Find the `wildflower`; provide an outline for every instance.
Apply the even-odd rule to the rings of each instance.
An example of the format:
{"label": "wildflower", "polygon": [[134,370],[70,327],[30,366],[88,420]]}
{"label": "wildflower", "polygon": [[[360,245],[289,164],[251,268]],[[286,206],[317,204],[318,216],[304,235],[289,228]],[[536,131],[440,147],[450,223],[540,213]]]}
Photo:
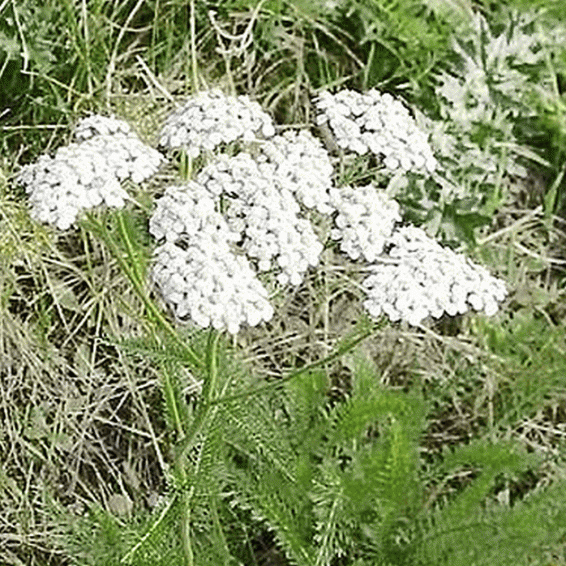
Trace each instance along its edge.
{"label": "wildflower", "polygon": [[349,90],[344,90],[333,95],[324,90],[314,102],[319,112],[317,119],[318,125],[329,124],[339,147],[361,154],[370,152],[383,159],[384,170],[389,173],[400,169],[404,171],[416,171],[429,174],[436,170],[437,164],[432,151],[428,144],[426,134],[420,130],[404,105],[387,93],[383,94],[374,89],[364,94]]}
{"label": "wildflower", "polygon": [[399,204],[395,201],[387,198],[371,184],[364,187],[347,187],[330,189],[330,199],[332,206],[339,212],[334,221],[337,228],[331,231],[331,238],[341,240],[340,248],[356,261],[362,255],[367,261],[372,262],[382,253],[386,240],[392,233],[396,222],[401,221]]}
{"label": "wildflower", "polygon": [[248,96],[227,96],[217,89],[198,93],[188,99],[186,103],[168,117],[161,132],[160,141],[160,146],[175,148],[179,147],[185,149],[191,157],[197,157],[204,150],[212,151],[222,143],[229,143],[239,139],[246,141],[252,141],[254,137],[267,138],[275,135],[275,130],[270,116],[263,111],[258,103],[250,100]]}
{"label": "wildflower", "polygon": [[91,115],[91,116],[81,119],[76,126],[74,132],[75,138],[80,141],[84,141],[97,135],[110,135],[119,134],[132,135],[132,131],[130,125],[125,121],[118,119],[113,116],[109,117],[98,115]]}
{"label": "wildflower", "polygon": [[174,243],[182,237],[189,239],[194,237],[206,229],[214,226],[223,231],[226,239],[230,241],[237,241],[240,237],[239,233],[231,232],[225,224],[222,215],[215,210],[215,200],[205,186],[193,181],[181,186],[172,186],[167,188],[163,196],[157,200],[156,208],[149,221],[149,232],[159,241],[163,240]]}
{"label": "wildflower", "polygon": [[478,311],[482,310],[490,317],[498,311],[498,303],[505,298],[507,292],[503,282],[489,274],[486,269],[475,264],[463,256],[443,247],[431,238],[421,229],[413,226],[407,226],[395,230],[387,243],[392,246],[383,262],[377,261],[372,267],[372,274],[363,283],[368,298],[363,304],[372,316],[377,317],[384,313],[393,321],[406,320],[412,325],[416,325],[429,315],[438,318],[445,312],[451,316],[465,313],[471,307]]}
{"label": "wildflower", "polygon": [[276,173],[280,185],[290,190],[294,195],[305,207],[310,209],[315,208],[322,214],[328,214],[334,209],[330,206],[328,189],[332,186],[333,169],[328,153],[319,141],[307,131],[289,131],[268,140],[261,145],[261,152],[269,161],[277,166]]}
{"label": "wildflower", "polygon": [[150,233],[159,241],[165,242],[155,250],[152,278],[179,321],[191,320],[203,329],[211,325],[218,330],[226,329],[234,335],[243,323],[254,326],[273,317],[273,310],[267,299],[267,293],[245,257],[236,255],[230,246],[241,239],[241,234],[230,227],[222,215],[215,210],[215,196],[202,184],[192,181],[182,186],[170,186],[157,202],[156,209],[150,219]]}
{"label": "wildflower", "polygon": [[231,227],[243,233],[244,237],[242,248],[249,257],[257,259],[259,268],[264,271],[270,268],[272,259],[277,258],[281,273],[276,277],[282,285],[290,282],[295,285],[300,283],[309,265],[316,266],[323,247],[317,238],[310,223],[305,218],[299,218],[300,207],[290,190],[283,187],[283,182],[277,174],[277,166],[269,162],[257,162],[248,154],[240,154],[231,158],[222,155],[205,167],[197,177],[197,181],[206,187],[212,194],[219,195],[225,193],[229,206],[226,212],[226,220]]}
{"label": "wildflower", "polygon": [[[79,143],[74,143],[58,149],[54,157],[41,156],[36,163],[23,167],[16,179],[24,185],[29,197],[32,217],[40,221],[54,224],[61,230],[70,228],[80,212],[103,203],[113,207],[123,207],[128,195],[119,183],[128,178],[135,182],[141,182],[155,172],[161,163],[162,158],[160,153],[144,144],[132,134],[117,133],[112,135],[96,134]],[[87,129],[80,130],[84,136]]]}
{"label": "wildflower", "polygon": [[206,232],[201,232],[190,240],[185,249],[171,242],[166,242],[155,250],[152,280],[174,312],[177,319],[181,321],[189,320],[203,328],[211,326],[218,330],[226,330],[232,334],[236,334],[243,323],[255,326],[261,322],[270,320],[274,313],[273,307],[269,304],[267,291],[259,281],[245,257],[236,255],[231,251],[227,242]]}

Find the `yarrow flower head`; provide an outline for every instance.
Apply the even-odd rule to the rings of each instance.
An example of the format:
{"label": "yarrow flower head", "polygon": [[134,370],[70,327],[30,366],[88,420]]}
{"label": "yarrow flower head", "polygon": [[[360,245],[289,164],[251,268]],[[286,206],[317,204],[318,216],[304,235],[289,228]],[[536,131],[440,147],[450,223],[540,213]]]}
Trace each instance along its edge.
{"label": "yarrow flower head", "polygon": [[226,329],[234,335],[244,323],[254,326],[271,318],[275,312],[268,301],[268,294],[244,256],[236,255],[230,246],[240,239],[240,234],[231,230],[221,214],[214,211],[214,201],[204,187],[192,181],[185,186],[170,187],[158,202],[156,211],[150,220],[150,232],[159,240],[166,241],[155,250],[152,279],[180,321],[189,319],[202,328],[212,325],[217,330]]}
{"label": "yarrow flower head", "polygon": [[291,191],[283,187],[275,165],[269,162],[258,163],[250,155],[242,153],[234,157],[221,156],[205,167],[197,177],[197,181],[206,187],[212,194],[219,195],[223,193],[228,197],[229,207],[226,213],[227,222],[235,230],[243,233],[245,237],[242,247],[248,256],[257,259],[260,272],[271,269],[271,260],[275,257],[282,272],[276,278],[282,285],[290,282],[295,285],[300,283],[309,265],[316,266],[323,246],[318,240],[309,221],[299,217],[300,208]]}
{"label": "yarrow flower head", "polygon": [[485,268],[475,264],[463,256],[443,247],[436,241],[428,237],[422,229],[412,226],[407,226],[396,229],[387,242],[391,247],[386,257],[372,266],[372,274],[363,283],[368,297],[364,304],[370,315],[377,318],[384,312],[392,321],[405,320],[412,325],[416,325],[429,315],[439,319],[445,312],[451,316],[467,312],[471,307],[478,311],[482,310],[490,317],[498,311],[498,303],[505,298],[507,292],[503,281],[490,275]]}
{"label": "yarrow flower head", "polygon": [[179,321],[190,320],[202,328],[206,328],[211,325],[218,330],[227,330],[232,334],[236,334],[243,323],[255,326],[261,322],[270,320],[274,313],[273,307],[269,304],[267,291],[258,279],[245,257],[235,255],[218,241],[205,235],[201,234],[184,249],[177,245],[167,242],[155,250],[152,278]]}
{"label": "yarrow flower head", "polygon": [[185,149],[191,157],[197,157],[204,150],[212,151],[222,143],[229,143],[240,139],[247,142],[252,141],[257,138],[267,138],[274,135],[275,131],[271,117],[263,111],[258,103],[249,99],[247,95],[235,96],[226,96],[220,90],[202,91],[189,98],[186,103],[168,117],[161,132],[160,145],[164,147]]}
{"label": "yarrow flower head", "polygon": [[135,182],[141,182],[154,173],[162,161],[161,153],[143,144],[134,134],[117,133],[112,135],[100,134],[89,137],[84,141],[59,148],[54,157],[41,156],[36,163],[23,167],[16,180],[24,185],[29,197],[32,217],[40,221],[54,224],[60,229],[67,229],[74,223],[80,211],[102,204],[114,207],[123,207],[128,196],[119,183],[128,178]]}
{"label": "yarrow flower head", "polygon": [[289,189],[304,206],[310,209],[315,208],[322,214],[328,214],[333,210],[330,204],[328,191],[332,184],[334,170],[328,154],[320,141],[307,131],[287,131],[264,142],[261,146],[261,152],[269,161],[277,166],[276,173],[280,185]]}
{"label": "yarrow flower head", "polygon": [[132,129],[128,123],[113,116],[109,117],[98,115],[91,115],[91,116],[81,119],[76,126],[74,132],[75,138],[80,142],[98,135],[112,135],[116,134],[133,135]]}
{"label": "yarrow flower head", "polygon": [[338,212],[335,221],[336,228],[331,231],[331,238],[341,240],[340,248],[356,261],[361,257],[372,263],[382,252],[387,239],[391,236],[396,222],[401,222],[400,208],[397,202],[386,197],[371,184],[364,187],[347,187],[330,189],[330,199],[333,206]]}
{"label": "yarrow flower head", "polygon": [[[221,226],[223,222],[223,217],[215,208],[215,199],[203,184],[191,181],[184,185],[168,187],[162,197],[157,200],[156,208],[149,221],[149,232],[159,241],[163,240],[174,243],[181,238],[192,238],[199,234],[208,226],[212,225]],[[232,235],[227,235],[227,239],[234,239]],[[236,241],[241,238],[238,232]]]}
{"label": "yarrow flower head", "polygon": [[364,94],[349,90],[343,90],[334,95],[326,91],[321,92],[315,102],[318,112],[317,121],[318,125],[328,124],[339,147],[361,154],[370,152],[383,159],[383,166],[387,172],[412,171],[430,174],[437,168],[437,162],[428,143],[426,134],[420,130],[404,105],[387,93],[383,94],[374,89]]}

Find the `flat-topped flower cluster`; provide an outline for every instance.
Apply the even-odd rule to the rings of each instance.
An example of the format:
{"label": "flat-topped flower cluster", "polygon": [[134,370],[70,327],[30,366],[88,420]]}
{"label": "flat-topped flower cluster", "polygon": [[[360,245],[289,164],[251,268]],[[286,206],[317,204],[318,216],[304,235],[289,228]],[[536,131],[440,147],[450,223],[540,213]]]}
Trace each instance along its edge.
{"label": "flat-topped flower cluster", "polygon": [[306,130],[295,131],[289,130],[278,136],[273,137],[261,144],[261,152],[260,161],[266,159],[276,167],[275,171],[278,183],[290,190],[303,206],[309,209],[314,208],[322,214],[329,214],[334,209],[330,204],[328,189],[332,184],[334,170],[328,155],[321,142]]}
{"label": "flat-topped flower cluster", "polygon": [[333,188],[329,190],[331,202],[338,214],[335,219],[336,228],[330,232],[333,239],[341,240],[340,249],[348,254],[352,259],[356,260],[362,257],[371,264],[382,252],[387,239],[393,232],[396,224],[402,220],[399,205],[396,201],[388,198],[376,190],[372,184],[362,187],[354,187]]}
{"label": "flat-topped flower cluster", "polygon": [[274,127],[270,116],[264,112],[259,104],[245,95],[233,97],[226,97],[219,89],[201,92],[189,98],[186,103],[174,112],[167,118],[160,137],[160,145],[164,147],[184,149],[188,155],[195,158],[199,156],[203,150],[213,151],[216,147],[223,143],[229,143],[240,139],[246,142],[252,141],[258,137],[265,138],[275,134]]}
{"label": "flat-topped flower cluster", "polygon": [[[288,131],[278,135],[270,117],[246,97],[230,97],[214,91],[193,96],[167,119],[160,136],[162,146],[182,148],[193,157],[232,141],[254,142],[250,152],[213,156],[192,181],[166,188],[150,219],[149,230],[157,241],[151,278],[178,320],[236,333],[243,323],[254,326],[274,316],[266,288],[257,277],[260,272],[273,272],[278,285],[300,285],[309,267],[317,267],[323,247],[306,215],[310,208],[333,218],[334,226],[329,235],[352,260],[368,262],[371,274],[363,283],[368,298],[364,304],[370,314],[417,324],[430,315],[465,313],[470,307],[492,315],[505,295],[504,284],[458,254],[445,249],[419,229],[402,225],[400,205],[372,184],[360,187],[334,187],[332,161],[320,141],[307,131]],[[128,196],[119,184],[125,178],[140,182],[156,170],[163,156],[140,142],[125,123],[113,118],[93,117],[81,122],[75,132],[80,141],[58,151],[55,158],[43,157],[35,164],[24,168],[19,177],[28,190],[35,218],[68,228],[80,210],[103,202],[120,207]],[[347,91],[334,95],[322,93],[317,100],[320,121],[327,121],[341,148],[357,152],[371,151],[381,158],[385,169],[433,171],[437,164],[424,136],[418,129],[405,107],[391,96],[372,91],[364,95]]]}
{"label": "flat-topped flower cluster", "polygon": [[255,276],[254,272],[244,255],[234,255],[229,243],[237,242],[241,237],[239,233],[231,230],[222,214],[216,211],[213,195],[201,184],[189,181],[186,185],[169,187],[157,203],[156,209],[150,220],[150,233],[158,240],[165,242],[155,250],[152,278],[174,310],[179,321],[189,319],[204,328],[212,324],[218,330],[226,328],[230,333],[236,333],[243,320],[253,326],[273,317],[273,309],[267,299],[267,291]]}
{"label": "flat-topped flower cluster", "polygon": [[[282,270],[277,279],[282,285],[290,282],[296,285],[301,282],[309,265],[316,266],[323,247],[316,237],[311,224],[305,219],[300,217],[300,206],[294,195],[293,189],[300,185],[278,174],[278,166],[268,161],[257,162],[248,154],[243,153],[231,158],[222,156],[204,168],[196,179],[214,193],[219,196],[222,192],[232,196],[231,205],[227,213],[227,219],[233,228],[243,233],[244,239],[243,248],[249,256],[257,259],[260,271],[270,270],[272,258],[277,258],[277,263]],[[282,181],[288,181],[284,187]]]}
{"label": "flat-topped flower cluster", "polygon": [[32,217],[39,221],[53,224],[62,230],[72,227],[80,211],[92,208],[103,203],[112,207],[122,208],[129,196],[119,183],[127,178],[138,184],[155,173],[163,160],[163,156],[156,150],[144,144],[131,130],[128,124],[120,120],[99,116],[92,116],[79,122],[74,133],[78,141],[58,149],[54,157],[41,156],[36,163],[24,166],[17,177],[18,181],[25,186],[29,199]]}
{"label": "flat-topped flower cluster", "polygon": [[334,95],[323,91],[315,102],[318,111],[317,122],[320,125],[328,123],[339,147],[361,154],[370,152],[379,157],[383,157],[383,165],[386,171],[393,172],[398,170],[431,173],[436,169],[437,163],[424,133],[418,128],[406,107],[388,93],[383,94],[374,89],[363,94],[348,90],[341,91]]}
{"label": "flat-topped flower cluster", "polygon": [[363,304],[372,316],[377,317],[384,312],[392,321],[406,320],[411,324],[416,325],[429,315],[438,319],[445,313],[450,315],[463,314],[472,308],[489,316],[494,315],[498,309],[498,301],[502,301],[507,293],[503,282],[489,274],[484,268],[473,263],[463,256],[443,247],[434,240],[428,237],[423,230],[414,226],[406,226],[395,229],[387,240],[387,244],[390,248],[386,257],[382,261],[378,259],[371,267],[372,274],[362,283],[369,297]]}

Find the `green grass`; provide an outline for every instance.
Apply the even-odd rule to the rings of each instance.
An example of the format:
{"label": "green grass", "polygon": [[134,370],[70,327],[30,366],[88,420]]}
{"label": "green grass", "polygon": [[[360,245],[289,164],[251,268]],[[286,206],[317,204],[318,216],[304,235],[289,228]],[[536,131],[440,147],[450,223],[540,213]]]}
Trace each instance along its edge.
{"label": "green grass", "polygon": [[[469,239],[472,209],[460,201],[424,209],[420,185],[405,197],[415,216],[507,282],[511,294],[493,319],[474,314],[427,323],[419,328],[368,320],[361,307],[360,269],[331,246],[300,286],[272,296],[277,315],[267,324],[242,330],[235,339],[176,326],[143,279],[154,243],[146,231],[152,200],[179,177],[175,162],[135,191],[137,203],[116,214],[98,210],[65,234],[30,220],[24,191],[12,181],[20,167],[69,142],[73,124],[88,111],[113,112],[129,121],[149,144],[166,114],[196,86],[217,86],[257,98],[280,124],[312,124],[311,95],[322,88],[379,88],[400,96],[433,118],[441,107],[434,90],[438,72],[455,66],[449,30],[465,21],[468,8],[479,8],[496,23],[507,13],[483,2],[343,1],[328,11],[322,1],[209,2],[177,0],[0,2],[0,144],[0,509],[0,563],[11,565],[161,564],[354,565],[566,564],[564,508],[566,366],[564,278],[566,227],[563,217],[563,95],[564,51],[548,57],[538,72],[557,86],[548,99],[529,93],[530,120],[512,123],[523,155],[530,177],[523,179],[502,173],[499,186],[473,184],[470,171],[462,171],[461,185],[475,191],[485,218]],[[343,159],[339,164],[341,183],[379,181],[372,161]],[[561,3],[539,0],[551,23],[564,15]],[[207,9],[216,9],[214,28]]]}

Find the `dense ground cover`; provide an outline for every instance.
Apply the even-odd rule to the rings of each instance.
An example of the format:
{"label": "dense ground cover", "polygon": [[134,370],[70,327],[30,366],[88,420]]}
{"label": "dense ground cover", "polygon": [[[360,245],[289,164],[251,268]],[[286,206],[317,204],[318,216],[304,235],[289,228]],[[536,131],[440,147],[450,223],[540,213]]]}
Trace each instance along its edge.
{"label": "dense ground cover", "polygon": [[[566,231],[564,188],[564,8],[560,2],[338,1],[82,1],[10,2],[0,2],[0,119],[2,151],[0,166],[0,507],[0,562],[8,564],[532,564],[566,564],[564,268]],[[122,210],[96,209],[64,231],[33,220],[18,175],[24,166],[70,143],[78,120],[92,112],[124,118],[146,144],[156,147],[167,116],[192,93],[212,88],[256,99],[281,131],[305,129],[329,143],[336,187],[373,185],[399,202],[405,220],[422,227],[439,242],[466,255],[506,282],[509,294],[494,317],[472,312],[412,324],[370,318],[363,307],[363,264],[348,257],[329,235],[329,218],[313,212],[308,216],[325,245],[318,266],[307,271],[300,285],[280,285],[270,271],[261,275],[274,310],[273,318],[232,334],[178,324],[147,277],[156,245],[149,220],[166,188],[197,177],[213,154],[193,158],[180,150],[163,150],[167,162],[148,181],[123,183],[131,198]],[[317,123],[316,96],[345,89],[386,92],[405,103],[429,141],[440,166],[431,176],[387,171],[380,156],[339,150],[329,128]],[[237,141],[220,149],[232,154],[249,150]]]}

